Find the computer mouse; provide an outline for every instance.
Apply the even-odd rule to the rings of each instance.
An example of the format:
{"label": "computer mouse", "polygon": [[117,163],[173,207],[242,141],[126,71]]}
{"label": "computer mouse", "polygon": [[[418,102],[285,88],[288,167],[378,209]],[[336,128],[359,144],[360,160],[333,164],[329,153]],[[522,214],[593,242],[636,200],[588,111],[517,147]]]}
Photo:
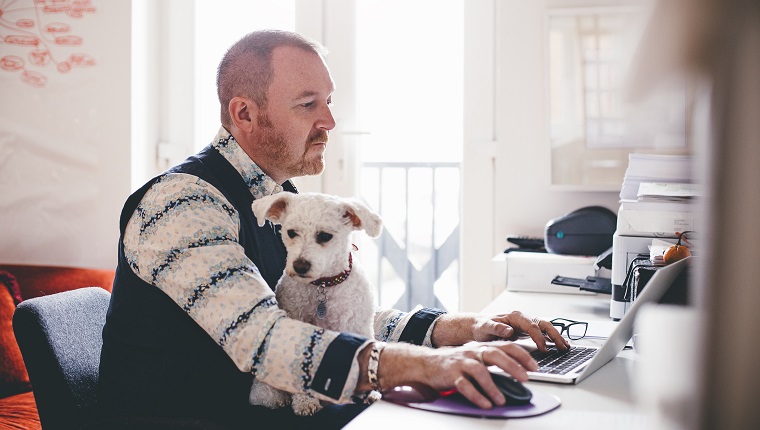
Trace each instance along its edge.
{"label": "computer mouse", "polygon": [[[416,385],[412,386],[400,386],[389,389],[383,390],[382,395],[383,400],[398,404],[421,403],[425,403],[433,401],[442,396],[447,396],[453,393],[457,396],[461,396],[463,401],[467,401],[464,397],[454,391],[440,393],[427,386],[421,385]],[[501,373],[497,373],[491,372],[492,379],[497,387],[504,396],[506,400],[505,406],[525,405],[529,403],[532,398],[532,392],[520,382],[508,375]],[[474,386],[485,395],[486,395],[479,387],[477,383],[473,381]]]}
{"label": "computer mouse", "polygon": [[[506,400],[505,406],[522,405],[528,404],[532,398],[532,392],[520,382],[505,373],[501,373],[491,372],[491,376],[493,381],[497,387],[504,396]],[[481,392],[485,394],[480,388],[474,380],[473,383]]]}

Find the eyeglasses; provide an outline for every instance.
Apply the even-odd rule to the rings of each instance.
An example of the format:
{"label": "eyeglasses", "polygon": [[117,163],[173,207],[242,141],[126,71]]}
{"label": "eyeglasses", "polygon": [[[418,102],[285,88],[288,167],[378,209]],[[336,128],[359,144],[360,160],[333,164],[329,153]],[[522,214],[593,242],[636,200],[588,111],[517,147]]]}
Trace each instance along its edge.
{"label": "eyeglasses", "polygon": [[563,318],[556,318],[550,321],[555,328],[559,331],[561,335],[566,332],[569,339],[574,340],[582,339],[586,334],[588,326],[587,322],[576,321]]}

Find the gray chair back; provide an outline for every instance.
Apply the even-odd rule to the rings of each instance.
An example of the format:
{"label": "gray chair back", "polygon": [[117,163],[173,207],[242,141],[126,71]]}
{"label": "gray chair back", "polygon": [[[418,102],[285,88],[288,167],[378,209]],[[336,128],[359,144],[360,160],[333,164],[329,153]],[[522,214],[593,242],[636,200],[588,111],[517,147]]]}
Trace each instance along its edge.
{"label": "gray chair back", "polygon": [[111,294],[99,287],[87,287],[26,300],[19,304],[13,318],[13,329],[29,375],[42,425],[45,430],[73,429],[85,426],[94,416],[103,328]]}

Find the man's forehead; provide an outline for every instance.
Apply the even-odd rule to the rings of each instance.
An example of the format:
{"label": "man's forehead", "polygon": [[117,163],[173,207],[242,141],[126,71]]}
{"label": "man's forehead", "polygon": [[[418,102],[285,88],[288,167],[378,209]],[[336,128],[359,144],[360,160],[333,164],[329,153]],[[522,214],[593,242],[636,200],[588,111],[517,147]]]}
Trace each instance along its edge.
{"label": "man's forehead", "polygon": [[302,97],[318,95],[324,93],[329,94],[334,91],[334,84],[327,66],[319,54],[296,47],[284,46],[275,49],[272,54],[272,63],[274,74],[272,84],[288,91],[288,93],[296,97]]}

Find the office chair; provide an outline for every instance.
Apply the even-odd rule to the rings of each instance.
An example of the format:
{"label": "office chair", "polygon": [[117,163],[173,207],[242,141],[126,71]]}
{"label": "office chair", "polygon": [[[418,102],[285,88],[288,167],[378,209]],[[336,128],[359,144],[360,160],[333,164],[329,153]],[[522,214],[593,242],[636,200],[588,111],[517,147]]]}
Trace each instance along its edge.
{"label": "office chair", "polygon": [[100,354],[102,347],[102,333],[110,298],[110,293],[98,287],[87,287],[25,300],[17,306],[13,319],[13,327],[31,382],[43,430],[102,429],[118,430],[137,429],[143,430],[156,429],[210,430],[227,429],[224,424],[203,419],[171,417],[129,417],[102,419],[97,417],[95,411]]}
{"label": "office chair", "polygon": [[102,332],[110,297],[106,290],[96,287],[87,287],[21,301],[14,314],[13,321],[14,332],[26,366],[33,389],[43,429],[73,429],[81,427],[92,417],[96,398],[100,353],[102,346]]}

